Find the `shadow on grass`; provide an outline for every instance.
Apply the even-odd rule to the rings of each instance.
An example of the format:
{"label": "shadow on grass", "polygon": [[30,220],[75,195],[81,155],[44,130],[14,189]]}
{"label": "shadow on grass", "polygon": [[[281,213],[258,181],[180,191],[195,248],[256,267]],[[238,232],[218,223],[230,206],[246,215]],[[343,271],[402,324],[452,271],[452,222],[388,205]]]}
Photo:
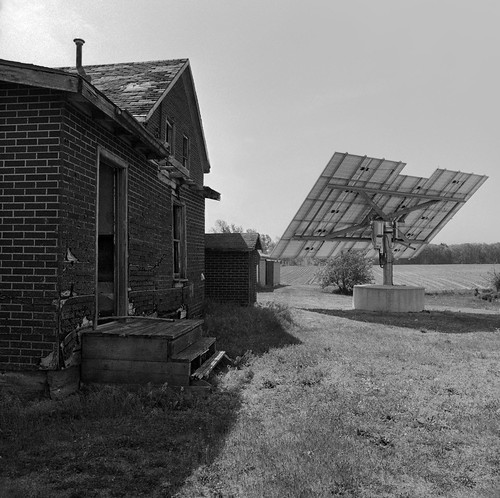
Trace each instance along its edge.
{"label": "shadow on grass", "polygon": [[0,496],[31,498],[53,497],[134,496],[173,496],[197,467],[211,464],[223,448],[225,437],[235,423],[241,402],[239,388],[214,391],[211,395],[194,394],[189,391],[175,391],[166,387],[143,386],[133,392],[128,388],[113,386],[95,386],[83,390],[80,394],[59,402],[47,400],[35,402],[27,406],[12,398],[0,396],[0,459]]}
{"label": "shadow on grass", "polygon": [[232,359],[242,355],[249,351],[256,355],[264,354],[272,348],[280,348],[288,345],[301,344],[301,341],[286,330],[293,322],[289,308],[278,303],[245,307],[230,304],[208,303],[206,307],[204,327],[206,335],[217,337],[217,349],[225,351]]}
{"label": "shadow on grass", "polygon": [[350,320],[388,325],[391,326],[409,328],[419,330],[423,332],[433,331],[443,333],[452,333],[456,334],[478,332],[498,332],[500,328],[500,315],[473,313],[468,313],[445,311],[425,311],[417,313],[398,313],[374,312],[355,310],[308,309],[304,309],[308,311],[345,318]]}
{"label": "shadow on grass", "polygon": [[[29,498],[56,497],[141,496],[175,496],[197,468],[210,465],[223,449],[226,436],[236,422],[241,404],[241,389],[247,378],[243,373],[228,387],[217,388],[211,393],[172,389],[167,386],[141,386],[136,388],[115,386],[87,386],[78,394],[59,402],[44,400],[26,404],[18,398],[0,394],[0,496]],[[271,349],[301,342],[286,330],[292,323],[292,316],[287,306],[271,303],[265,306],[245,307],[209,304],[206,311],[205,333],[216,337],[218,350],[225,350],[231,357],[242,356],[249,350],[257,356]]]}
{"label": "shadow on grass", "polygon": [[289,286],[288,284],[279,284],[273,287],[269,287],[257,286],[257,293],[272,293],[276,290],[286,287],[290,287]]}

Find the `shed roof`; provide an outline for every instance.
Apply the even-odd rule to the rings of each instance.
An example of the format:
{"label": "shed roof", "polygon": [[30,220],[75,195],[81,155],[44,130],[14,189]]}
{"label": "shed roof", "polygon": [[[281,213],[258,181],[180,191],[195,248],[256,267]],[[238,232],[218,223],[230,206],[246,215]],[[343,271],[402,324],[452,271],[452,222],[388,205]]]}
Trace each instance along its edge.
{"label": "shed roof", "polygon": [[[137,119],[142,121],[148,118],[151,111],[183,71],[189,64],[188,59],[178,59],[174,60],[168,60],[141,62],[134,62],[84,66],[86,74],[91,77],[93,85],[105,94],[120,107],[127,110]],[[67,72],[76,72],[76,67],[63,68]]]}
{"label": "shed roof", "polygon": [[213,234],[205,234],[205,247],[208,250],[223,251],[248,252],[262,249],[259,234],[255,233],[215,233]]}

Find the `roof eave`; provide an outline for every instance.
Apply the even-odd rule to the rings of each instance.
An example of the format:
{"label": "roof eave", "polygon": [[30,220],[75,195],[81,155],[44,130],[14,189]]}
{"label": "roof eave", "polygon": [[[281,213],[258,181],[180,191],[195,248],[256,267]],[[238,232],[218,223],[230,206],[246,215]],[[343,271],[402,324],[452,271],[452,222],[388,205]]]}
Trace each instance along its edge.
{"label": "roof eave", "polygon": [[125,138],[129,137],[136,148],[145,154],[148,159],[160,159],[168,157],[169,151],[145,128],[141,125],[139,121],[127,111],[120,108],[95,87],[79,75],[75,75],[64,71],[50,68],[0,59],[1,81],[56,90],[69,94],[70,98],[81,105],[82,100],[98,110],[104,118],[110,120],[121,128]]}

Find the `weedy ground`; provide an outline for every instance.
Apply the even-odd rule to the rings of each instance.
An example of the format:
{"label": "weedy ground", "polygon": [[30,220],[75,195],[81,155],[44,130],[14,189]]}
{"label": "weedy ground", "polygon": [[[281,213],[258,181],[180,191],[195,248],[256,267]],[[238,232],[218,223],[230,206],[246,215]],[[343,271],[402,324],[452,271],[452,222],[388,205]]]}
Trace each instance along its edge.
{"label": "weedy ground", "polygon": [[207,318],[208,333],[218,333],[218,345],[236,360],[236,366],[216,376],[214,393],[202,398],[162,387],[144,386],[135,391],[114,387],[92,387],[62,402],[41,401],[29,404],[5,396],[0,402],[0,496],[33,497],[58,496],[297,497],[339,496],[368,497],[496,497],[500,495],[500,326],[498,313],[490,315],[493,326],[487,327],[483,321],[471,322],[459,332],[392,322],[359,321],[355,316],[333,316],[332,309],[318,308],[322,312],[288,308],[266,292],[267,304],[250,309],[210,306]]}

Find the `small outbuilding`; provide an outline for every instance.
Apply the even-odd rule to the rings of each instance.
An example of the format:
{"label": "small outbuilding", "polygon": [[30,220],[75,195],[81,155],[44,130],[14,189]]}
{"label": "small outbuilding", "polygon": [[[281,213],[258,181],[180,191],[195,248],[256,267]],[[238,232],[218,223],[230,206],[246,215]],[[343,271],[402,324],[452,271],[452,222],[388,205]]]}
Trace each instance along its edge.
{"label": "small outbuilding", "polygon": [[262,248],[259,235],[255,233],[217,233],[205,235],[205,292],[206,298],[219,302],[231,302],[243,305],[251,305],[256,302],[257,270],[260,258],[259,252]]}
{"label": "small outbuilding", "polygon": [[281,265],[279,260],[274,259],[265,254],[260,254],[260,261],[258,267],[258,283],[261,287],[266,288],[273,288],[280,285],[280,269]]}

